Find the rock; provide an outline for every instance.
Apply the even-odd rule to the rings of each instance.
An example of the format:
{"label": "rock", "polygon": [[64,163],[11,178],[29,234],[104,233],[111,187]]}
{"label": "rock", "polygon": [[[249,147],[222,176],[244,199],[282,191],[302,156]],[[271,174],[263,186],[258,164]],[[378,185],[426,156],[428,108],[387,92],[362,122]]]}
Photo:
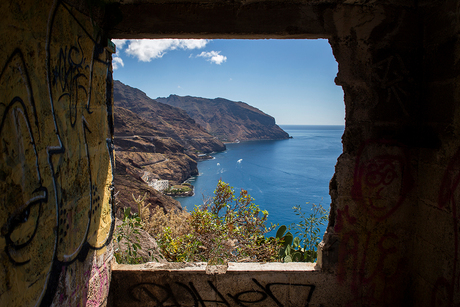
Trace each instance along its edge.
{"label": "rock", "polygon": [[153,206],[159,206],[168,212],[172,210],[182,210],[181,203],[163,194],[150,187],[142,178],[141,171],[130,164],[125,160],[117,159],[114,177],[114,181],[116,200],[115,206],[119,217],[123,208],[130,207],[132,212],[137,212],[138,209],[133,199],[133,195],[136,197],[143,196],[146,192],[147,194],[145,201],[146,204],[150,203]]}
{"label": "rock", "polygon": [[119,208],[131,207],[133,213],[138,211],[132,197],[147,194],[146,203],[162,207],[165,211],[176,210],[183,210],[179,202],[155,190],[144,181],[141,177],[147,174],[152,178],[169,180],[171,184],[180,183],[193,176],[198,174],[196,153],[219,151],[225,150],[225,144],[210,135],[190,118],[183,110],[159,103],[149,98],[141,91],[125,85],[118,81],[114,81],[114,132],[115,158],[114,183],[117,195],[117,204]]}
{"label": "rock", "polygon": [[[138,229],[139,234],[133,234],[130,238],[131,242],[135,242],[140,244],[141,248],[138,252],[138,256],[142,257],[142,263],[154,261],[155,262],[166,263],[167,261],[161,254],[155,239],[148,233],[142,229]],[[116,254],[117,250],[123,253],[127,253],[127,248],[126,243],[127,241],[124,237],[119,243],[117,242],[114,243],[114,248]],[[115,224],[114,238],[116,239],[122,230],[122,220],[116,219]]]}
{"label": "rock", "polygon": [[[115,118],[115,135],[123,135],[156,136],[160,138],[169,138],[174,140],[188,150],[205,152],[220,151],[225,150],[225,145],[220,141],[211,135],[203,128],[182,109],[162,103],[150,98],[142,91],[114,80],[114,103],[115,107],[120,107],[130,111],[137,116],[130,115],[130,119],[124,117],[128,112],[120,113],[119,119]],[[139,118],[143,119],[141,129],[137,129],[136,123],[140,123]],[[130,122],[130,120],[137,118],[135,122]],[[117,108],[114,113],[117,117]]]}
{"label": "rock", "polygon": [[211,134],[219,138],[220,140],[232,142],[238,140],[255,140],[278,139],[286,139],[290,136],[278,126],[277,126],[273,117],[243,102],[236,102],[221,98],[211,99],[196,97],[171,95],[166,98],[156,98],[157,101],[183,109],[191,117]]}

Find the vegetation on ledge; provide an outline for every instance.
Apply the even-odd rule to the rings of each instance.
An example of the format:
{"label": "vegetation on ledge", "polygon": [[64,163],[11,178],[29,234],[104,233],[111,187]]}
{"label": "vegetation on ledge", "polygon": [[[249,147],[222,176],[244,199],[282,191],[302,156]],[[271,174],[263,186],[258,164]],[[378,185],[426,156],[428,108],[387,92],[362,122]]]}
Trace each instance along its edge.
{"label": "vegetation on ledge", "polygon": [[[133,197],[137,205],[139,213],[133,217],[135,222],[129,223],[127,231],[134,235],[139,232],[134,229],[141,228],[146,231],[156,240],[161,254],[167,261],[178,262],[206,261],[213,264],[233,261],[259,262],[278,261],[285,262],[296,261],[315,262],[317,255],[317,246],[320,241],[320,233],[319,226],[324,224],[327,218],[327,211],[320,205],[313,205],[312,212],[309,216],[302,212],[300,207],[293,207],[301,221],[290,226],[299,237],[294,238],[285,225],[279,227],[276,237],[265,237],[266,234],[274,229],[276,225],[267,226],[268,212],[262,210],[253,202],[253,198],[244,189],[236,196],[232,187],[220,180],[214,192],[214,197],[204,202],[202,206],[197,206],[190,213],[185,211],[174,211],[166,212],[160,207],[150,209],[150,204],[145,204],[143,199]],[[132,243],[132,248],[126,248],[132,255],[125,256],[117,255],[117,260],[122,260],[126,263],[137,263],[129,259],[136,257],[136,252],[141,248],[135,238],[127,241]]]}
{"label": "vegetation on ledge", "polygon": [[193,196],[194,191],[194,187],[191,184],[187,183],[181,183],[183,184],[175,185],[174,185],[163,191],[164,194],[170,196]]}

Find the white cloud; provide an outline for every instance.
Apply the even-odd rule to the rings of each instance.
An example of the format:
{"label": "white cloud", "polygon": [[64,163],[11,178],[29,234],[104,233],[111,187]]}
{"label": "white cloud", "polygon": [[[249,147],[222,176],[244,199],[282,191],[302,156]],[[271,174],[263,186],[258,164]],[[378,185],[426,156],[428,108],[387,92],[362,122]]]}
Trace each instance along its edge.
{"label": "white cloud", "polygon": [[156,40],[148,39],[137,40],[128,40],[128,45],[125,51],[128,55],[138,58],[138,60],[145,62],[149,62],[153,59],[160,58],[169,51],[172,50],[181,49],[185,50],[192,49],[200,49],[205,47],[209,41],[205,39],[154,39]]}
{"label": "white cloud", "polygon": [[123,67],[124,67],[124,64],[122,58],[118,57],[119,56],[114,56],[112,60],[113,71],[114,70],[115,70],[119,68],[120,66]]}
{"label": "white cloud", "polygon": [[219,54],[222,51],[216,51],[204,52],[204,51],[198,55],[196,56],[198,57],[202,57],[206,59],[206,60],[219,65],[227,60],[227,57]]}
{"label": "white cloud", "polygon": [[122,50],[123,47],[127,41],[128,40],[122,39],[112,39],[112,42],[116,45],[117,51],[120,50]]}

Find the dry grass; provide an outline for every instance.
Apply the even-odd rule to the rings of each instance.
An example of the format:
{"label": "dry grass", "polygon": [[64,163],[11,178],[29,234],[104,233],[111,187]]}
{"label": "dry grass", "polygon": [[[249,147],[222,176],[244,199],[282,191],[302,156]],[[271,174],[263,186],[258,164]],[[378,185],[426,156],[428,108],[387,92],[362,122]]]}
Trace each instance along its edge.
{"label": "dry grass", "polygon": [[150,216],[141,217],[144,223],[144,229],[152,235],[156,240],[163,233],[166,227],[170,229],[172,237],[178,237],[192,232],[192,228],[190,224],[190,214],[184,210],[185,211],[173,211],[166,213],[164,211],[160,206],[150,210]]}
{"label": "dry grass", "polygon": [[219,181],[214,197],[200,207],[196,207],[192,212],[180,211],[165,212],[161,207],[151,208],[151,204],[145,204],[145,197],[133,197],[138,207],[139,216],[142,221],[142,228],[155,238],[165,258],[169,261],[252,261],[256,262],[275,261],[279,247],[279,241],[273,238],[265,238],[264,235],[273,228],[265,226],[268,213],[265,211],[261,211],[244,189],[237,198],[234,194],[233,188],[227,184]]}

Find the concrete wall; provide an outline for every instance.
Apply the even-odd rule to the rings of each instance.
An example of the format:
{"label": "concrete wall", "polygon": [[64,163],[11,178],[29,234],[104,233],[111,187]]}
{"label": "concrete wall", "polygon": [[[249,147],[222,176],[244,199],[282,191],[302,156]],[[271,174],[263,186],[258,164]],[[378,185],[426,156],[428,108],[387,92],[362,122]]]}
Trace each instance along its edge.
{"label": "concrete wall", "polygon": [[111,115],[111,53],[104,48],[105,41],[100,28],[85,15],[60,1],[7,1],[0,2],[1,25],[0,30],[0,195],[1,199],[0,212],[0,306],[99,306],[105,304],[111,276],[112,197],[111,193],[112,167],[110,150],[112,145]]}
{"label": "concrete wall", "polygon": [[[319,304],[335,306],[452,306],[460,303],[459,225],[456,205],[459,166],[458,78],[460,6],[457,1],[420,1],[400,0],[372,1],[209,1],[168,2],[151,0],[139,6],[135,0],[121,5],[124,18],[110,33],[117,38],[160,37],[197,38],[260,38],[328,38],[339,65],[339,72],[335,82],[343,88],[346,111],[346,127],[343,139],[344,152],[339,158],[330,187],[332,199],[330,221],[321,249],[322,274],[332,274],[333,290],[342,294],[338,299],[320,300]],[[143,19],[144,15],[154,16],[153,20]],[[318,281],[317,289],[324,286]]]}
{"label": "concrete wall", "polygon": [[344,298],[343,304],[347,306],[411,306],[413,302],[412,276],[410,271],[414,218],[417,207],[416,197],[418,152],[424,141],[423,129],[429,129],[419,119],[418,111],[420,83],[419,64],[422,59],[417,10],[411,2],[405,2],[381,5],[377,2],[368,6],[346,5],[336,9],[333,16],[336,30],[330,41],[335,56],[339,64],[339,71],[335,82],[343,88],[346,110],[346,127],[343,138],[344,153],[339,157],[330,191],[332,200],[330,222],[323,249],[323,268],[335,274],[338,289],[348,289],[349,297]]}
{"label": "concrete wall", "polygon": [[458,1],[425,1],[417,4],[408,2],[368,7],[345,7],[335,18],[338,32],[330,41],[339,64],[339,72],[336,82],[344,88],[346,109],[346,130],[343,138],[344,152],[338,160],[335,177],[331,185],[334,212],[325,244],[325,262],[331,261],[330,269],[336,273],[340,287],[349,287],[353,296],[352,305],[456,306],[460,303],[459,216],[458,210],[459,132],[459,56],[458,47],[460,11]]}
{"label": "concrete wall", "polygon": [[460,192],[459,188],[460,162],[460,52],[460,3],[456,1],[444,1],[440,3],[425,2],[422,7],[423,43],[424,59],[420,69],[424,77],[421,92],[420,113],[424,124],[432,128],[431,136],[437,137],[437,142],[425,142],[419,153],[417,192],[417,207],[414,213],[415,222],[413,226],[413,234],[412,275],[415,292],[414,297],[417,306],[458,306],[460,302]]}
{"label": "concrete wall", "polygon": [[311,307],[328,306],[339,306],[335,304],[344,293],[340,293],[335,287],[335,277],[330,274],[324,274],[314,269],[314,264],[304,263],[300,264],[292,263],[288,264],[272,263],[258,264],[244,263],[230,263],[226,266],[215,266],[207,267],[206,263],[195,263],[191,264],[177,263],[162,264],[156,263],[149,263],[144,265],[117,265],[114,271],[111,291],[118,293],[110,297],[110,305],[115,306],[248,306],[270,307],[275,306],[307,306]]}
{"label": "concrete wall", "polygon": [[343,139],[343,153],[339,158],[330,187],[332,199],[329,225],[322,244],[319,262],[320,271],[287,265],[265,271],[261,265],[250,268],[232,266],[225,275],[207,275],[203,266],[189,269],[138,267],[116,267],[113,275],[112,304],[184,305],[219,305],[338,306],[454,306],[460,304],[459,214],[460,132],[460,51],[460,5],[457,0],[434,1],[386,0],[377,1],[291,0],[210,1],[204,0],[176,1],[151,0],[109,1],[3,1],[0,5],[2,19],[0,52],[3,63],[0,79],[0,194],[2,198],[0,213],[1,234],[0,239],[0,305],[16,306],[47,305],[105,305],[110,278],[110,239],[112,228],[111,193],[111,121],[111,57],[102,28],[113,38],[163,37],[194,38],[328,38],[340,68],[335,82],[343,88],[346,111],[346,127]]}

